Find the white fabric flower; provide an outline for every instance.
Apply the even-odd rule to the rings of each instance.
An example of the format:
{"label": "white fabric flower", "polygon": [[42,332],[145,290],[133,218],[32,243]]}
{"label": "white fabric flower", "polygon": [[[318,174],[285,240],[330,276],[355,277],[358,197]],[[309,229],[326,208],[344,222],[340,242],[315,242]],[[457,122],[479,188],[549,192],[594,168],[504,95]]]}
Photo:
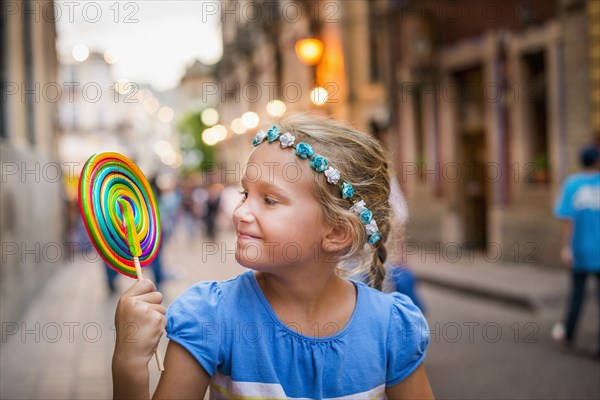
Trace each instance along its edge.
{"label": "white fabric flower", "polygon": [[376,221],[373,218],[369,223],[365,225],[365,228],[368,236],[372,235],[377,232],[378,232],[378,229]]}
{"label": "white fabric flower", "polygon": [[327,177],[327,181],[331,184],[337,184],[340,178],[340,171],[330,166],[324,173]]}
{"label": "white fabric flower", "polygon": [[356,214],[360,215],[366,208],[366,204],[364,200],[360,200],[360,201],[354,204],[350,209],[350,211]]}
{"label": "white fabric flower", "polygon": [[279,138],[282,149],[283,148],[289,147],[293,145],[295,141],[295,136],[294,136],[288,132],[287,132],[282,135]]}
{"label": "white fabric flower", "polygon": [[253,145],[256,146],[264,141],[264,140],[267,136],[267,133],[263,130],[259,130],[255,136],[253,140]]}

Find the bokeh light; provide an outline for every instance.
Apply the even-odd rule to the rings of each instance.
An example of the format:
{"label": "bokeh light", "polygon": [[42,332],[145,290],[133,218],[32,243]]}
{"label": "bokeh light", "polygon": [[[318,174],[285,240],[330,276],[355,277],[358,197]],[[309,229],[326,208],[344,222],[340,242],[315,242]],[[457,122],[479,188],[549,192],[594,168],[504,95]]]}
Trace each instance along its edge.
{"label": "bokeh light", "polygon": [[321,87],[317,87],[310,91],[310,99],[314,104],[319,106],[324,104],[327,100],[329,95],[328,91],[325,88]]}
{"label": "bokeh light", "polygon": [[212,128],[207,128],[209,129],[204,130],[202,134],[202,139],[207,145],[212,146],[218,143],[219,141],[219,133],[217,132]]}
{"label": "bokeh light", "polygon": [[268,114],[274,117],[280,117],[285,114],[286,110],[286,105],[280,100],[272,100],[267,104],[266,109]]}
{"label": "bokeh light", "polygon": [[246,132],[246,128],[243,123],[241,118],[235,118],[231,123],[231,128],[234,133],[240,135]]}
{"label": "bokeh light", "polygon": [[89,56],[89,50],[87,46],[80,44],[73,47],[72,54],[73,57],[76,61],[81,62],[85,61]]}
{"label": "bokeh light", "polygon": [[103,56],[105,61],[109,64],[113,64],[119,61],[119,54],[117,49],[113,48],[110,48],[105,51]]}
{"label": "bokeh light", "polygon": [[319,62],[323,54],[324,46],[321,40],[314,38],[308,38],[297,41],[295,45],[295,50],[298,57],[304,64],[309,65],[313,65]]}
{"label": "bokeh light", "polygon": [[259,117],[256,113],[252,112],[249,111],[244,113],[241,118],[243,125],[248,129],[252,129],[257,127],[259,123],[260,118]]}
{"label": "bokeh light", "polygon": [[174,112],[172,108],[168,106],[164,106],[159,109],[158,113],[158,117],[161,122],[168,123],[172,121],[174,116]]}
{"label": "bokeh light", "polygon": [[160,105],[157,99],[153,97],[150,97],[143,101],[143,106],[146,112],[150,113],[154,113],[159,109]]}
{"label": "bokeh light", "polygon": [[219,124],[220,125],[216,125],[212,128],[215,133],[216,137],[218,140],[219,141],[225,140],[225,139],[227,136],[227,130],[224,126]]}
{"label": "bokeh light", "polygon": [[212,126],[218,123],[220,117],[218,111],[211,107],[202,111],[201,115],[201,119],[204,124],[208,126]]}

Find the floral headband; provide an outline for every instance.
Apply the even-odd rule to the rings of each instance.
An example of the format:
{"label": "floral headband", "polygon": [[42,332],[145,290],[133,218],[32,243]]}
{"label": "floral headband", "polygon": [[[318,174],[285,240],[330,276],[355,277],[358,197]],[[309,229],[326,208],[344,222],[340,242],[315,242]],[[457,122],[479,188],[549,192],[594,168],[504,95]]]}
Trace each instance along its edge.
{"label": "floral headband", "polygon": [[350,211],[358,215],[365,226],[369,244],[374,245],[380,240],[380,234],[375,219],[374,221],[372,211],[368,209],[364,201],[356,199],[354,188],[347,182],[343,181],[339,185],[340,177],[340,171],[330,165],[327,159],[321,155],[315,154],[311,145],[305,142],[301,142],[295,145],[295,136],[288,132],[282,134],[275,125],[266,132],[260,129],[255,136],[252,143],[255,148],[257,146],[267,139],[269,143],[279,140],[281,148],[291,147],[299,157],[303,159],[310,159],[310,166],[318,172],[325,174],[328,183],[336,185],[340,188],[342,198],[350,200],[353,204]]}

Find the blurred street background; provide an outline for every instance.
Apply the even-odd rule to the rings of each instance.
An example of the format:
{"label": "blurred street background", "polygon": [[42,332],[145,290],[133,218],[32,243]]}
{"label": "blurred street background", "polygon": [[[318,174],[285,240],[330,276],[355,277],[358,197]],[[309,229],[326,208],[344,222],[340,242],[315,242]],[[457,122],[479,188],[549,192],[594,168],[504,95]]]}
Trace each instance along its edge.
{"label": "blurred street background", "polygon": [[[334,117],[380,139],[389,152],[397,180],[405,196],[410,215],[401,252],[402,262],[415,276],[432,336],[426,366],[437,399],[600,399],[600,362],[593,356],[600,326],[596,282],[590,282],[574,348],[565,349],[551,339],[552,327],[565,317],[570,273],[560,265],[561,225],[551,212],[563,180],[578,169],[578,152],[582,146],[600,143],[600,0],[534,0],[478,1],[422,0],[90,1],[12,0],[2,1],[0,147],[0,399],[111,398],[110,364],[114,342],[113,316],[119,295],[134,281],[108,271],[88,240],[78,211],[77,184],[84,162],[94,153],[117,150],[135,161],[151,182],[159,201],[164,242],[162,251],[146,275],[159,284],[167,305],[196,281],[232,278],[244,270],[234,260],[235,240],[230,216],[240,196],[237,192],[253,134],[286,112],[305,111]],[[154,388],[159,377],[154,364],[149,364]]]}

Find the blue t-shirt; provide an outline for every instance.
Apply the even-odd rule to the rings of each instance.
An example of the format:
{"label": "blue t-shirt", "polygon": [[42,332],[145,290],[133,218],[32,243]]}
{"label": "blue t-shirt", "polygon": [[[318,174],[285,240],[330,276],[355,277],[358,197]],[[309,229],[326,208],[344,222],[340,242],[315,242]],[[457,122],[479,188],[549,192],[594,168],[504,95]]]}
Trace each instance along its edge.
{"label": "blue t-shirt", "polygon": [[[187,349],[211,377],[211,398],[236,398],[240,397],[280,399],[371,398],[385,398],[385,386],[392,386],[407,378],[423,361],[429,340],[429,330],[423,315],[406,296],[398,293],[384,294],[356,281],[357,299],[353,314],[347,325],[336,333],[326,337],[315,337],[316,331],[298,333],[279,320],[262,292],[253,272],[249,271],[231,280],[220,282],[201,282],[194,285],[173,302],[167,312],[167,337]],[[323,332],[333,331],[332,326],[317,327]]]}
{"label": "blue t-shirt", "polygon": [[555,206],[554,212],[557,217],[572,219],[573,223],[572,249],[573,253],[573,269],[579,271],[600,272],[600,172],[595,173],[578,173],[568,177],[562,185],[561,192]]}

